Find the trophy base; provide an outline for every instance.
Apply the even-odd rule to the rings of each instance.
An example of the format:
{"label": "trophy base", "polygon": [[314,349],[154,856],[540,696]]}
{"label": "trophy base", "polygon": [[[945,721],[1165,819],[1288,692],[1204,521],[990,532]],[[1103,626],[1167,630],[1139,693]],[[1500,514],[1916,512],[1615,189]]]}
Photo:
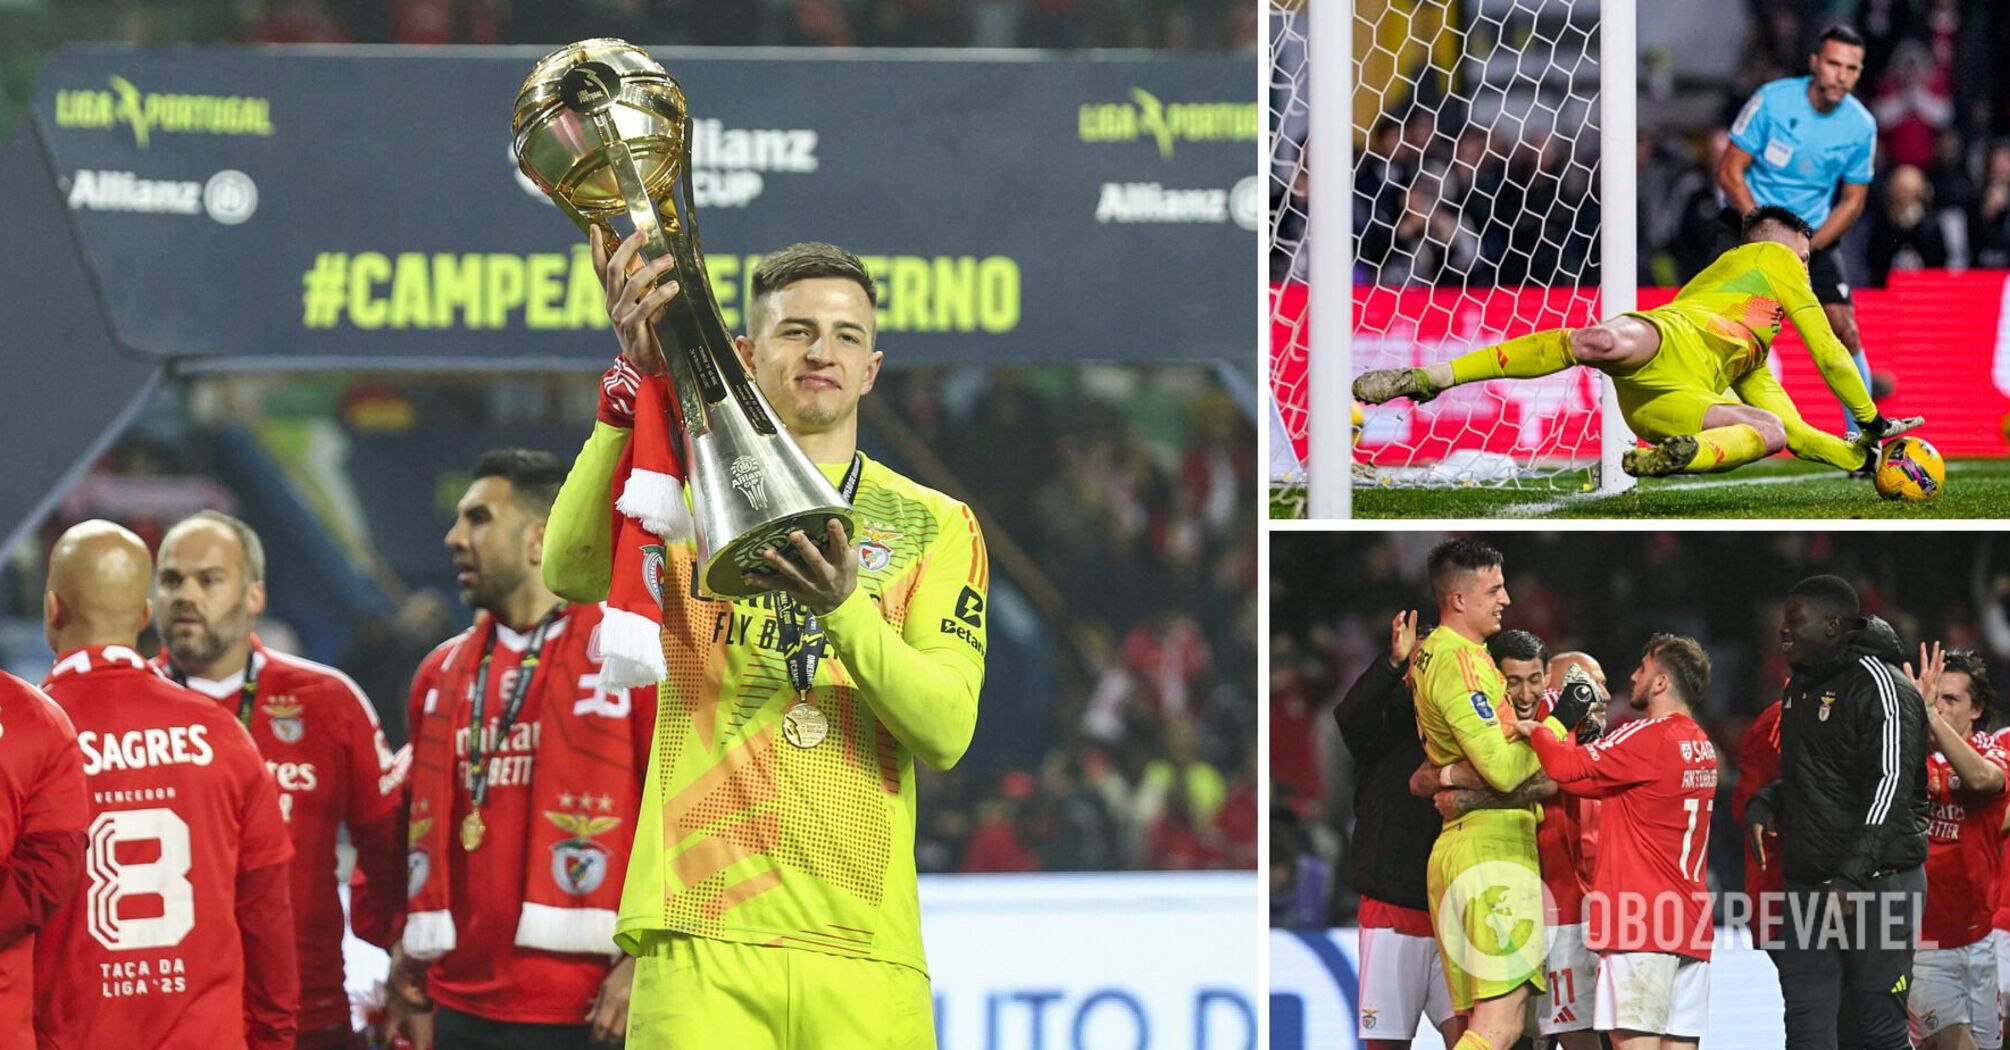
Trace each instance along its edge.
{"label": "trophy base", "polygon": [[767,549],[774,548],[793,561],[798,560],[788,534],[800,530],[820,546],[824,546],[826,522],[833,517],[840,521],[848,542],[856,532],[852,510],[848,507],[834,506],[799,513],[767,522],[735,538],[712,554],[701,569],[700,577],[705,594],[726,598],[745,598],[773,591],[776,587],[747,582],[744,573],[769,571],[762,554]]}

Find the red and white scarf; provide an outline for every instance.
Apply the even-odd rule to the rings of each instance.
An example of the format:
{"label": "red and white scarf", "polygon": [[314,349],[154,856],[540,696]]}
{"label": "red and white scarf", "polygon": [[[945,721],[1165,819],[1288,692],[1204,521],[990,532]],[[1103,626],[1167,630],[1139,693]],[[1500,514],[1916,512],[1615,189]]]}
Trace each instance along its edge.
{"label": "red and white scarf", "polygon": [[[538,747],[531,776],[528,825],[520,839],[491,827],[486,849],[510,848],[520,842],[527,859],[515,944],[547,951],[600,954],[618,951],[613,940],[626,862],[632,846],[640,788],[634,769],[633,720],[583,711],[574,701],[580,665],[589,661],[590,607],[573,606],[561,622],[569,630],[548,639],[529,689],[537,691]],[[455,736],[465,723],[482,654],[494,642],[495,620],[485,614],[444,662],[437,685],[438,708],[424,716],[412,751],[409,912],[402,939],[406,953],[426,960],[454,950],[457,942],[446,862],[481,863],[480,852],[465,854],[457,841],[456,798],[467,786],[456,782]],[[501,706],[503,675],[491,675],[492,703]]]}
{"label": "red and white scarf", "polygon": [[673,398],[667,380],[651,376],[642,377],[636,397],[633,434],[617,466],[612,489],[617,494],[613,517],[614,551],[611,581],[601,639],[603,685],[611,691],[661,682],[667,673],[661,642],[664,566],[667,547],[694,539],[693,523],[685,498],[684,471],[670,410]]}

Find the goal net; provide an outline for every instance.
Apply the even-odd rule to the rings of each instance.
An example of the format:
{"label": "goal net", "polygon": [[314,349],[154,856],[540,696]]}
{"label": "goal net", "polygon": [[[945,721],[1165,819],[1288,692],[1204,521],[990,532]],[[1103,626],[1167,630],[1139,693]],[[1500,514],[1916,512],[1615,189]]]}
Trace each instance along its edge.
{"label": "goal net", "polygon": [[[1308,103],[1314,19],[1349,8],[1273,0],[1270,10],[1272,502],[1302,516],[1307,482],[1354,486],[1493,486],[1578,491],[1622,488],[1629,480],[1607,465],[1605,382],[1590,369],[1575,368],[1538,380],[1503,381],[1453,388],[1426,404],[1354,405],[1344,391],[1354,375],[1370,369],[1420,366],[1539,329],[1581,326],[1633,305],[1631,5],[1604,27],[1596,0],[1359,0],[1351,6],[1351,111],[1330,115]],[[1314,365],[1308,317],[1340,295],[1352,296],[1346,346],[1318,348],[1317,366],[1349,371],[1315,403],[1307,374]],[[1309,144],[1320,132],[1349,134],[1353,167],[1343,181],[1322,176],[1308,160]],[[1345,470],[1320,458],[1347,454],[1347,448],[1308,448],[1311,413],[1348,412],[1352,442]],[[1352,231],[1351,274],[1311,273],[1308,244]],[[1601,46],[1614,47],[1624,37],[1625,61],[1605,63],[1626,88],[1619,118],[1601,108]],[[1625,182],[1616,182],[1600,160],[1617,153]],[[1601,298],[1600,279],[1619,279],[1624,290]]]}

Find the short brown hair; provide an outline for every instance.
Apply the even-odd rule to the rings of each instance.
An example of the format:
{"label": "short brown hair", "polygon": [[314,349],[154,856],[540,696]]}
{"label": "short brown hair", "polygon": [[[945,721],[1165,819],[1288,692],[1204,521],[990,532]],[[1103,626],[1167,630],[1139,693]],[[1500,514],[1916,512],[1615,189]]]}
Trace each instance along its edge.
{"label": "short brown hair", "polygon": [[1702,702],[1707,695],[1711,674],[1711,661],[1701,645],[1693,638],[1658,632],[1650,637],[1643,651],[1643,659],[1654,658],[1675,684],[1684,701],[1692,705]]}
{"label": "short brown hair", "polygon": [[858,256],[842,248],[824,242],[801,242],[764,256],[752,273],[751,298],[756,304],[772,293],[802,280],[822,278],[834,278],[850,280],[860,285],[872,306],[878,306],[875,282]]}
{"label": "short brown hair", "polygon": [[1483,541],[1470,537],[1459,537],[1441,542],[1432,548],[1427,559],[1427,573],[1436,599],[1441,603],[1453,588],[1454,577],[1461,572],[1474,571],[1503,565],[1503,557],[1499,551]]}

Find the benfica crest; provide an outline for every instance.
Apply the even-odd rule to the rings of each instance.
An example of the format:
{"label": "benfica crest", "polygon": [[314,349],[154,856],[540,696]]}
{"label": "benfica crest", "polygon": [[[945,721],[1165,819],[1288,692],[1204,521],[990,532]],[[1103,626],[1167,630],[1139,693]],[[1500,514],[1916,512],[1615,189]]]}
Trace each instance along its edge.
{"label": "benfica crest", "polygon": [[280,696],[273,698],[272,702],[262,705],[260,709],[270,717],[270,726],[273,734],[279,741],[289,744],[299,743],[305,733],[302,716],[304,708],[293,696]]}
{"label": "benfica crest", "polygon": [[621,823],[621,818],[612,816],[593,816],[586,812],[545,811],[543,816],[572,837],[554,845],[551,872],[555,883],[561,891],[573,896],[587,896],[602,885],[608,873],[609,851],[592,837],[609,832]]}
{"label": "benfica crest", "polygon": [[892,560],[894,543],[902,535],[881,523],[864,523],[860,530],[860,567],[867,571],[881,571],[889,566]]}
{"label": "benfica crest", "polygon": [[434,822],[432,817],[421,817],[411,823],[408,833],[408,877],[407,894],[409,899],[417,895],[425,883],[430,872],[430,858],[428,852],[418,844],[429,832]]}

